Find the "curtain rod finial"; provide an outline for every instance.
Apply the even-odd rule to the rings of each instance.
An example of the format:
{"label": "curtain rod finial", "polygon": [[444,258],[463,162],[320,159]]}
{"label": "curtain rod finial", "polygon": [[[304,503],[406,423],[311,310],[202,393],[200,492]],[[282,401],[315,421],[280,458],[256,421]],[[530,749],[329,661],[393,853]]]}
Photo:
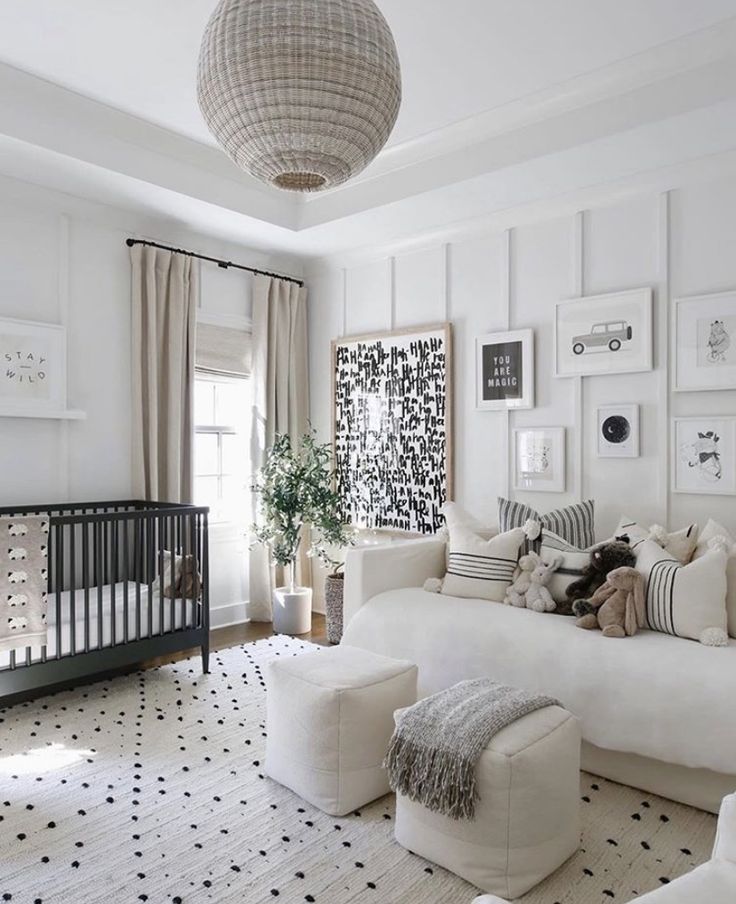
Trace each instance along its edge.
{"label": "curtain rod finial", "polygon": [[133,247],[135,243],[135,240],[129,237],[126,241],[126,245],[129,247]]}

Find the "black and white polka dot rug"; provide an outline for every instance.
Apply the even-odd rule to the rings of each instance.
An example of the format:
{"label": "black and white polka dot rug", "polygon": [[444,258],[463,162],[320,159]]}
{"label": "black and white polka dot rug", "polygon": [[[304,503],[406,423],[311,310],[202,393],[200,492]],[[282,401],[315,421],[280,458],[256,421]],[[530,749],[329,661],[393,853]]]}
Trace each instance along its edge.
{"label": "black and white polka dot rug", "polygon": [[[346,818],[327,817],[263,775],[265,693],[261,668],[271,657],[298,655],[315,647],[294,639],[277,637],[214,654],[211,675],[202,676],[198,658],[59,694],[0,712],[0,900],[21,904],[182,904],[283,902],[287,904],[469,904],[476,891],[465,882],[402,849],[393,840],[393,797],[388,797]],[[582,798],[584,834],[582,850],[543,884],[523,898],[524,904],[593,904],[628,901],[707,860],[714,836],[716,817],[583,774]]]}

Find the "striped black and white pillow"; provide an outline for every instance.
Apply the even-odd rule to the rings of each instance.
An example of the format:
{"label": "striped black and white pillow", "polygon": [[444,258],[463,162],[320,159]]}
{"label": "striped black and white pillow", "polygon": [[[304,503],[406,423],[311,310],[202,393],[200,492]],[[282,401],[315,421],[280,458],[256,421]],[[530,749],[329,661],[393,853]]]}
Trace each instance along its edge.
{"label": "striped black and white pillow", "polygon": [[513,580],[522,544],[526,536],[523,529],[519,528],[496,536],[490,539],[485,539],[463,524],[449,524],[449,542],[447,571],[440,591],[445,595],[464,598],[474,598],[503,602],[507,589]]}
{"label": "striped black and white pillow", "polygon": [[635,545],[636,567],[646,580],[646,612],[648,625],[653,630],[714,645],[727,644],[726,576],[727,554],[723,549],[713,548],[700,558],[684,566],[655,541],[646,539]]}
{"label": "striped black and white pillow", "polygon": [[591,548],[581,549],[569,543],[563,538],[558,535],[548,531],[544,531],[541,540],[540,557],[547,563],[557,559],[563,560],[551,577],[547,586],[554,600],[559,604],[564,603],[567,598],[566,594],[568,586],[582,577],[584,568],[590,563],[590,556]]}
{"label": "striped black and white pillow", "polygon": [[590,500],[572,505],[541,515],[528,505],[498,497],[499,517],[499,530],[503,532],[521,527],[530,519],[539,521],[544,531],[550,531],[578,549],[584,550],[595,544],[594,500]]}

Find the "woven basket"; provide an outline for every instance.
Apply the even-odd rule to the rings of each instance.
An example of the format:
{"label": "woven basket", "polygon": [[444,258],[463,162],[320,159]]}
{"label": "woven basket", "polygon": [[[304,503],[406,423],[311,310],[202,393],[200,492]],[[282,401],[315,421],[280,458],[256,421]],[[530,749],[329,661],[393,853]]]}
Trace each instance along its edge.
{"label": "woven basket", "polygon": [[325,600],[327,635],[328,642],[332,644],[340,644],[343,632],[343,608],[344,574],[328,575],[325,584]]}
{"label": "woven basket", "polygon": [[288,190],[311,192],[339,185],[367,166],[385,144],[396,121],[401,100],[401,75],[397,51],[389,26],[372,0],[220,0],[207,26],[201,46],[198,75],[198,100],[203,116],[219,144],[238,165],[262,181]]}

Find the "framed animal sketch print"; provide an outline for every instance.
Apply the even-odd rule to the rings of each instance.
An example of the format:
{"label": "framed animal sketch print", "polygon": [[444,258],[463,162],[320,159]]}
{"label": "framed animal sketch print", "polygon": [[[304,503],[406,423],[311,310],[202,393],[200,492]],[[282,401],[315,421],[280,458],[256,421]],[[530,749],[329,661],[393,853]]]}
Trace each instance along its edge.
{"label": "framed animal sketch print", "polygon": [[705,296],[687,297],[675,300],[673,313],[674,359],[674,391],[694,391],[728,389],[736,389],[736,291]]}
{"label": "framed animal sketch print", "polygon": [[736,417],[724,416],[675,418],[673,424],[673,491],[680,493],[736,495]]}
{"label": "framed animal sketch print", "polygon": [[555,376],[559,377],[640,372],[652,370],[653,364],[652,303],[652,289],[643,288],[628,291],[568,300],[557,303],[555,321]]}
{"label": "framed animal sketch print", "polygon": [[434,533],[443,523],[440,509],[452,496],[452,355],[450,323],[442,323],[432,326],[333,340],[333,445],[335,464],[335,487],[342,503],[344,520],[357,528],[398,530],[421,534]]}
{"label": "framed animal sketch print", "polygon": [[476,339],[476,409],[481,410],[496,410],[533,408],[534,402],[534,337],[531,329],[484,335]]}
{"label": "framed animal sketch print", "polygon": [[558,428],[527,428],[514,430],[514,489],[519,490],[557,492],[565,492],[565,428]]}
{"label": "framed animal sketch print", "polygon": [[60,325],[0,318],[0,408],[5,412],[20,411],[41,413],[66,408],[66,329]]}

